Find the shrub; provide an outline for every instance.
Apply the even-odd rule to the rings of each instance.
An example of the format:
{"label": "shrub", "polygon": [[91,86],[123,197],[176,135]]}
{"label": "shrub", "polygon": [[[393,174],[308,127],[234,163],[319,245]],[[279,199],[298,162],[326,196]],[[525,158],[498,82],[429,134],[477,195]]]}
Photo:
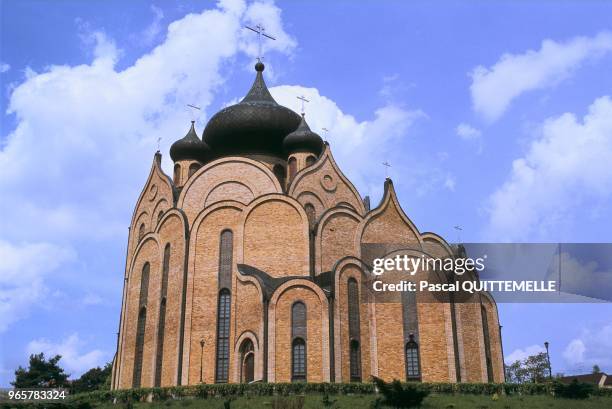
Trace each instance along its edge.
{"label": "shrub", "polygon": [[564,384],[560,382],[556,382],[553,387],[554,388],[555,396],[571,399],[586,399],[593,393],[594,389],[593,385],[585,383],[580,383],[577,379],[573,379],[570,384]]}
{"label": "shrub", "polygon": [[398,409],[410,408],[420,406],[423,400],[429,393],[429,391],[424,390],[413,384],[403,384],[398,380],[393,380],[390,384],[377,377],[373,377],[373,381],[383,396],[382,404],[388,406]]}

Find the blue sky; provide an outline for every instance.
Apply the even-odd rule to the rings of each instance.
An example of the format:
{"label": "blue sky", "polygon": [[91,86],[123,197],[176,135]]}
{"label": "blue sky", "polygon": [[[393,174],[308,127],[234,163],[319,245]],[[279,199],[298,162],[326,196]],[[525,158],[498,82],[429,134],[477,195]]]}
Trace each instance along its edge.
{"label": "blue sky", "polygon": [[[612,5],[607,2],[414,2],[390,1],[278,2],[130,1],[0,1],[0,37],[0,119],[0,385],[7,386],[17,365],[26,363],[29,352],[62,352],[64,366],[75,375],[111,359],[115,349],[128,227],[134,203],[147,176],[159,136],[164,155],[172,142],[185,134],[192,115],[184,106],[194,102],[204,109],[197,119],[199,133],[210,114],[244,95],[253,78],[256,41],[241,25],[263,23],[279,40],[265,44],[266,79],[278,101],[298,111],[297,95],[305,95],[312,101],[305,107],[310,125],[330,141],[336,159],[363,195],[369,194],[375,204],[381,197],[386,159],[404,210],[422,231],[435,231],[453,242],[458,238],[452,226],[461,225],[463,242],[611,242],[612,183]],[[506,356],[516,358],[537,351],[545,340],[551,342],[553,371],[578,372],[596,363],[612,373],[612,305],[608,304],[499,304]],[[169,170],[167,154],[162,165]]]}

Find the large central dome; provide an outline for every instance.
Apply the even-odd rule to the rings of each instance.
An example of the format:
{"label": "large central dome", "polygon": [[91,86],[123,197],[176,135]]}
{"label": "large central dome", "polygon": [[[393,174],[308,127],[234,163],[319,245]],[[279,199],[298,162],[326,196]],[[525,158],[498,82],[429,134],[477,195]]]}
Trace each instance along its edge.
{"label": "large central dome", "polygon": [[259,62],[254,66],[257,72],[255,80],[249,92],[240,103],[224,108],[213,116],[207,124],[203,134],[203,140],[211,149],[214,156],[225,156],[235,154],[255,153],[279,156],[283,156],[283,138],[297,128],[300,123],[300,116],[292,110],[280,105],[274,100],[266,86],[263,77],[264,64]]}

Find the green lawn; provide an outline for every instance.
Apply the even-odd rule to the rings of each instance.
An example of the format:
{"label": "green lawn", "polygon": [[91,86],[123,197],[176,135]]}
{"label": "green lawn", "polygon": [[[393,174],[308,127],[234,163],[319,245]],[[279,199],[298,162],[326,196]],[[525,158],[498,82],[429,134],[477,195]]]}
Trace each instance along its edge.
{"label": "green lawn", "polygon": [[[468,395],[432,395],[427,397],[422,407],[424,409],[521,409],[525,408],[548,409],[612,409],[612,397],[595,397],[582,401],[577,400],[557,399],[547,396],[501,396],[495,402],[490,396]],[[182,408],[205,409],[224,409],[223,398],[211,398],[209,399],[194,399],[174,400],[152,403],[139,403],[133,406],[137,409],[178,409]],[[370,409],[375,396],[369,395],[356,395],[352,396],[330,396],[337,401],[334,409]],[[256,397],[250,398],[242,397],[231,401],[231,409],[258,409],[273,408],[274,397]],[[304,409],[319,409],[324,408],[321,396],[317,395],[308,395],[305,399]],[[95,406],[99,409],[121,409],[123,405],[104,404]],[[286,407],[290,409],[295,409],[291,406]]]}

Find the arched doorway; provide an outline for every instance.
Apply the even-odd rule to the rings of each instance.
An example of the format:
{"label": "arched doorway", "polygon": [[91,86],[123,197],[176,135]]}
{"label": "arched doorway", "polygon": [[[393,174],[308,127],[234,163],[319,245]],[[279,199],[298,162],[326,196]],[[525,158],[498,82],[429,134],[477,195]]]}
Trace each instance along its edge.
{"label": "arched doorway", "polygon": [[240,349],[241,363],[241,374],[240,379],[242,383],[249,383],[254,381],[254,367],[255,363],[254,348],[252,341],[249,339],[245,339],[242,344]]}

